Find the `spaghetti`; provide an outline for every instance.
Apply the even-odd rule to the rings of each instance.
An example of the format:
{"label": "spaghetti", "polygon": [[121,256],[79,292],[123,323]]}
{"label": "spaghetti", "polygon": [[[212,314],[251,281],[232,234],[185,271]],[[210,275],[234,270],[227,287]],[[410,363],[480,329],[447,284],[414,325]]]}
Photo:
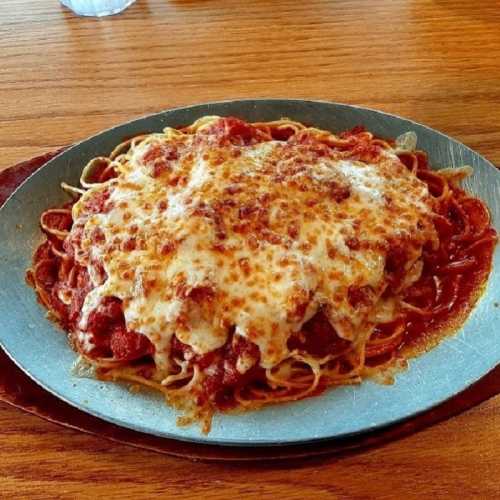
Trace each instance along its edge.
{"label": "spaghetti", "polygon": [[333,386],[360,383],[364,377],[387,373],[461,324],[474,305],[488,277],[496,236],[484,203],[466,194],[457,184],[469,171],[468,167],[431,171],[425,153],[415,149],[415,137],[409,133],[395,141],[378,139],[360,127],[338,135],[288,120],[249,124],[235,118],[204,117],[188,127],[139,136],[120,144],[108,157],[94,158],[83,170],[80,187],[62,186],[73,198],[65,206],[44,211],[39,222],[47,238],[36,250],[27,278],[51,316],[68,332],[70,344],[103,380],[120,380],[162,392],[169,403],[187,412],[181,423],[199,420],[207,433],[214,410],[254,409],[266,404],[292,401],[316,395]]}

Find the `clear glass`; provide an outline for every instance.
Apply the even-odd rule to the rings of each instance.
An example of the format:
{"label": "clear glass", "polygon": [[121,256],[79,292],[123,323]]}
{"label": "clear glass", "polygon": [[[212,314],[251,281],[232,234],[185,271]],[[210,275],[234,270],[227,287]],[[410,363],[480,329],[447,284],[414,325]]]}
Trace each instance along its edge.
{"label": "clear glass", "polygon": [[98,17],[116,14],[120,13],[133,3],[136,1],[134,0],[60,0],[63,5],[69,8],[78,15],[87,16],[96,16]]}

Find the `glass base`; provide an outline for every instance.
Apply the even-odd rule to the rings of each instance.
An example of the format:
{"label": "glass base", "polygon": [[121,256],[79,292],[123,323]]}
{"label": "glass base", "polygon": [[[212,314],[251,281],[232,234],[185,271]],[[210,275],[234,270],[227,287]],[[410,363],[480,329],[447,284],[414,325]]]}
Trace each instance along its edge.
{"label": "glass base", "polygon": [[136,0],[60,0],[61,4],[70,9],[77,15],[99,17],[117,14],[121,12],[131,5]]}

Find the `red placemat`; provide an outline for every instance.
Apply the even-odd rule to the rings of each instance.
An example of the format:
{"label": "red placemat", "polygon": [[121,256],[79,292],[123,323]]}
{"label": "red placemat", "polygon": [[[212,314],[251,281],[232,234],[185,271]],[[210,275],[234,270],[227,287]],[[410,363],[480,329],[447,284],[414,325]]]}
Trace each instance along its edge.
{"label": "red placemat", "polygon": [[[11,405],[55,423],[122,443],[159,452],[193,459],[226,461],[237,460],[290,459],[324,454],[347,453],[354,450],[378,445],[412,433],[464,411],[500,393],[500,365],[471,387],[426,413],[384,429],[347,438],[324,441],[309,444],[277,447],[229,447],[198,444],[157,437],[123,428],[89,415],[65,403],[40,387],[19,369],[0,348],[0,400]],[[0,172],[0,207],[21,182],[61,151],[60,150],[26,161]]]}

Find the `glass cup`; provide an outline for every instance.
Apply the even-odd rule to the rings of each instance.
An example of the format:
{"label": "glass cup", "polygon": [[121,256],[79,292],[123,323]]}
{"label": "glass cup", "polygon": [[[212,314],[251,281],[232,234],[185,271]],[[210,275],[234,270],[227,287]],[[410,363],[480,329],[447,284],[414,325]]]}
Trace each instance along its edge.
{"label": "glass cup", "polygon": [[116,14],[120,13],[133,3],[136,1],[134,0],[59,0],[62,4],[70,9],[78,15],[87,16],[96,16],[98,17]]}

